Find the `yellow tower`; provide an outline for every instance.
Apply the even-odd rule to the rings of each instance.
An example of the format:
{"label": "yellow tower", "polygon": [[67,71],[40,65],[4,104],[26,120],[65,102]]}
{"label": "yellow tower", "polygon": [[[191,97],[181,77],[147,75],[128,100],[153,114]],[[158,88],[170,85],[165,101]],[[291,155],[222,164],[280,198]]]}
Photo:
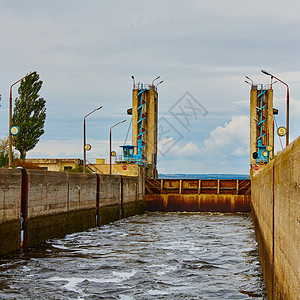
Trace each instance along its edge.
{"label": "yellow tower", "polygon": [[152,178],[157,178],[157,140],[158,118],[158,98],[157,87],[153,84],[134,84],[132,94],[132,145],[136,146],[135,150],[135,154],[138,155],[138,141],[141,140],[141,148],[142,160],[146,165],[147,177]]}
{"label": "yellow tower", "polygon": [[272,86],[264,86],[261,84],[259,85],[252,85],[250,93],[250,164],[251,168],[250,173],[251,177],[257,171],[266,165],[274,156],[274,128],[273,105],[273,91]]}

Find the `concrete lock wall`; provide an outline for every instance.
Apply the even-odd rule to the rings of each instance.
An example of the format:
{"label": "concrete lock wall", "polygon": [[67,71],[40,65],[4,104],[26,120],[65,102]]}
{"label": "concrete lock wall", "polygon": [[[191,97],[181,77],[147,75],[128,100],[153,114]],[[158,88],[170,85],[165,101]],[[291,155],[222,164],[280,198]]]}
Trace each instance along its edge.
{"label": "concrete lock wall", "polygon": [[[60,238],[66,234],[91,228],[97,225],[104,224],[139,213],[144,213],[145,209],[143,186],[143,178],[92,174],[65,173],[34,170],[14,170],[0,169],[0,254],[5,254],[21,248],[21,230],[24,232],[24,247],[30,247],[51,238]],[[23,220],[21,229],[21,214]]]}
{"label": "concrete lock wall", "polygon": [[27,221],[27,228],[25,236],[26,241],[25,245],[29,247],[42,242],[50,238],[63,237],[67,232],[68,192],[68,173],[53,172],[49,172],[34,170],[27,170],[28,184],[28,196],[27,208],[28,214],[26,219]]}
{"label": "concrete lock wall", "polygon": [[145,178],[146,174],[145,172],[145,168],[141,166],[139,166],[138,186],[137,195],[137,214],[142,214],[145,210]]}
{"label": "concrete lock wall", "polygon": [[68,200],[68,233],[72,233],[89,228],[95,227],[95,221],[96,211],[95,198],[97,201],[97,176],[94,174],[80,174],[80,175],[73,173],[68,174],[69,179]]}
{"label": "concrete lock wall", "polygon": [[137,178],[127,177],[122,177],[122,183],[123,181],[122,188],[122,194],[123,192],[122,199],[122,217],[127,217],[128,215],[132,215],[137,213],[137,206],[138,190],[137,188],[138,182]]}
{"label": "concrete lock wall", "polygon": [[21,195],[22,179],[20,170],[14,170],[0,169],[0,255],[17,249],[20,247],[21,231]]}
{"label": "concrete lock wall", "polygon": [[252,179],[252,212],[263,270],[268,295],[269,299],[300,299],[300,190],[300,137],[299,137],[285,149],[279,153],[277,157],[256,175]]}
{"label": "concrete lock wall", "polygon": [[109,223],[109,222],[119,220],[121,217],[121,176],[117,175],[100,175],[100,193],[99,216],[99,224],[101,225]]}

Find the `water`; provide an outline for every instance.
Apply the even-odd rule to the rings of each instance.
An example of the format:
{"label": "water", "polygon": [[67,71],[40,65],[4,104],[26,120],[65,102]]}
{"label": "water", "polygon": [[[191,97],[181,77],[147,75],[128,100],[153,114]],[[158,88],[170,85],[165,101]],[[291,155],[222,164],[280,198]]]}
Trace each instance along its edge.
{"label": "water", "polygon": [[0,299],[7,299],[165,299],[267,299],[265,291],[254,232],[250,214],[174,213],[148,213],[141,216],[136,216],[84,232],[69,235],[62,239],[51,240],[38,247],[0,259]]}

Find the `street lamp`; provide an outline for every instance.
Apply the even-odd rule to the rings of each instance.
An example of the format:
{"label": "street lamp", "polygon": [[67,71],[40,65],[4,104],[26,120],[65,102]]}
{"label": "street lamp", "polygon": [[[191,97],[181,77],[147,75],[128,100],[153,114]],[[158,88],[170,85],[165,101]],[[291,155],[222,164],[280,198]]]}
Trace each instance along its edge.
{"label": "street lamp", "polygon": [[287,89],[287,94],[286,99],[287,103],[286,118],[286,127],[287,131],[286,136],[286,146],[288,146],[289,142],[289,88],[288,84],[284,82],[272,74],[264,70],[261,70],[261,72],[269,76],[271,76],[271,79],[275,78],[276,79],[285,85],[286,85]]}
{"label": "street lamp", "polygon": [[109,153],[109,157],[110,161],[109,159],[110,169],[110,175],[112,174],[112,170],[111,157],[112,148],[111,145],[112,147],[112,142],[111,140],[112,136],[111,132],[112,128],[120,124],[125,122],[126,121],[125,119],[121,121],[110,127],[110,142]]}
{"label": "street lamp", "polygon": [[13,168],[12,167],[12,136],[11,132],[12,122],[12,87],[19,82],[25,78],[35,73],[36,72],[30,72],[30,73],[20,79],[11,85],[10,88],[9,106],[9,169]]}
{"label": "street lamp", "polygon": [[102,106],[99,106],[99,107],[95,109],[86,115],[84,116],[83,133],[83,137],[84,141],[83,139],[84,155],[83,170],[84,174],[86,171],[86,124],[85,119],[90,115],[96,111],[102,108]]}

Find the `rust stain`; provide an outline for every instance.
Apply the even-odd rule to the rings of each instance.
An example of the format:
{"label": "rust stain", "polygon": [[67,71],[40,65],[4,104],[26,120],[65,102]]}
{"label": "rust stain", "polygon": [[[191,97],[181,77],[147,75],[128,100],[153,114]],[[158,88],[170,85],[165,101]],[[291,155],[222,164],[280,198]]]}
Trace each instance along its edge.
{"label": "rust stain", "polygon": [[150,195],[146,195],[146,209],[149,211],[159,211],[172,212],[176,211],[199,212],[245,212],[250,211],[250,197],[247,195],[200,195],[192,194],[162,194],[164,195],[156,194],[152,194]]}
{"label": "rust stain", "polygon": [[201,180],[201,184],[199,189],[199,180],[181,179],[164,179],[163,189],[158,188],[160,182],[148,180],[146,183],[146,209],[150,211],[170,211],[207,212],[243,212],[250,211],[251,195],[250,197],[251,181],[249,180]]}

